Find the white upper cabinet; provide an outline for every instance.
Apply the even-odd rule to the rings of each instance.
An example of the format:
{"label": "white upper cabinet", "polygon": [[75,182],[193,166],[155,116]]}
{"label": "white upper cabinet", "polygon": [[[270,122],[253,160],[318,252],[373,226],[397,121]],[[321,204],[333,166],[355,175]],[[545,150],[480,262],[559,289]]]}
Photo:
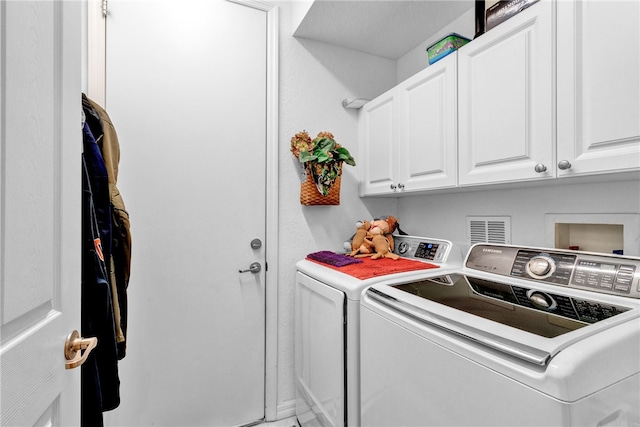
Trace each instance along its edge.
{"label": "white upper cabinet", "polygon": [[557,84],[558,176],[563,177],[617,171],[640,170],[640,1],[558,1],[558,53]]}
{"label": "white upper cabinet", "polygon": [[453,187],[457,186],[457,145],[456,94],[457,62],[455,52],[403,82],[398,86],[365,105],[360,112],[360,128],[361,150],[364,154],[362,184],[361,195],[391,194]]}
{"label": "white upper cabinet", "polygon": [[453,187],[457,184],[457,62],[454,52],[401,84],[398,89],[399,111],[404,113],[399,118],[399,153],[397,167],[398,186],[405,191]]}
{"label": "white upper cabinet", "polygon": [[640,171],[640,0],[597,1],[587,0],[541,0],[364,106],[360,114],[361,149],[364,154],[361,195],[397,195],[402,193],[490,184],[559,179],[592,175]]}
{"label": "white upper cabinet", "polygon": [[466,45],[458,51],[459,65],[459,182],[460,186],[489,183],[508,182],[555,177],[554,79],[555,73],[555,5],[548,0],[537,3]]}
{"label": "white upper cabinet", "polygon": [[394,165],[398,141],[397,136],[396,118],[397,98],[395,90],[390,90],[364,105],[359,113],[359,129],[360,151],[364,160],[361,164],[362,169],[361,186],[360,191],[361,195],[385,194],[393,192],[395,179],[394,174]]}

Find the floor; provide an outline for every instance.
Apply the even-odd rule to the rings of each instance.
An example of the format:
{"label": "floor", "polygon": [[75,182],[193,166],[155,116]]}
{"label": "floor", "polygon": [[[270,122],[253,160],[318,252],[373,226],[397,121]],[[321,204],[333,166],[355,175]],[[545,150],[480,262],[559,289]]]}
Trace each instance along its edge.
{"label": "floor", "polygon": [[299,425],[295,416],[286,419],[280,420],[273,422],[267,422],[259,424],[258,424],[254,427],[299,427]]}

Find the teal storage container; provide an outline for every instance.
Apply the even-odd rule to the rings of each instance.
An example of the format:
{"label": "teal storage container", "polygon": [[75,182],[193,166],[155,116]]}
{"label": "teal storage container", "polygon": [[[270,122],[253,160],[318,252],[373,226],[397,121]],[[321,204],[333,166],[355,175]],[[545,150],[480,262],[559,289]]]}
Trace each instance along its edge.
{"label": "teal storage container", "polygon": [[471,41],[471,40],[464,37],[456,33],[451,33],[427,48],[428,58],[429,64],[432,64],[436,62]]}

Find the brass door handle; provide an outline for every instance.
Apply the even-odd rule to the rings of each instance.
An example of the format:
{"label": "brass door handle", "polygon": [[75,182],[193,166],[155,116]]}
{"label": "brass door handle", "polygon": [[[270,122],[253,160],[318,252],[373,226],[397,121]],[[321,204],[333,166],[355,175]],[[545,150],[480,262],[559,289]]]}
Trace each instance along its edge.
{"label": "brass door handle", "polygon": [[91,351],[97,346],[98,340],[96,337],[88,338],[81,338],[78,331],[74,330],[68,337],[65,343],[64,352],[67,362],[65,362],[65,369],[73,369],[83,364],[87,359]]}

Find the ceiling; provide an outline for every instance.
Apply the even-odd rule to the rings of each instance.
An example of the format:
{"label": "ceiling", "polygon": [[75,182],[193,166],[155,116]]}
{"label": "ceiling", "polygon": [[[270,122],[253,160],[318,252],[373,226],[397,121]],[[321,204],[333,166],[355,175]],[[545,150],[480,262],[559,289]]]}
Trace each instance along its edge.
{"label": "ceiling", "polygon": [[316,0],[293,35],[297,37],[316,40],[392,59],[397,59],[429,38],[454,20],[475,7],[475,0]]}

